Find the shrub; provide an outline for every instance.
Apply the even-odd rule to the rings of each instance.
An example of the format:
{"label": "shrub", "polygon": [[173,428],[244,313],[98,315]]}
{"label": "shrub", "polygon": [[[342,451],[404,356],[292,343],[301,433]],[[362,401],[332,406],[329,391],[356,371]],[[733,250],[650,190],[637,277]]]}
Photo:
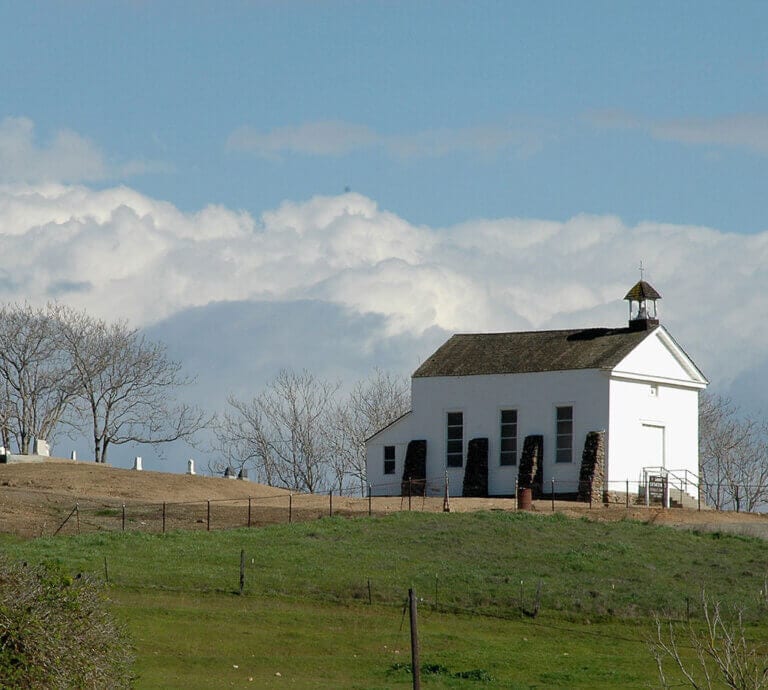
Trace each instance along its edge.
{"label": "shrub", "polygon": [[128,688],[132,686],[132,656],[126,632],[112,618],[106,610],[106,599],[99,583],[84,574],[72,578],[58,566],[50,564],[37,566],[12,562],[0,557],[0,688]]}

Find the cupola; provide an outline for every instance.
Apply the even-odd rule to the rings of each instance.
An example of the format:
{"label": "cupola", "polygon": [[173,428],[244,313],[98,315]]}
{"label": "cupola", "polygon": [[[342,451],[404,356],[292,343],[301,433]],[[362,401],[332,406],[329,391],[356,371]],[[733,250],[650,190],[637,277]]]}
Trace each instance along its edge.
{"label": "cupola", "polygon": [[629,302],[629,328],[632,330],[647,330],[659,324],[657,313],[656,300],[661,299],[661,295],[647,282],[641,279],[628,292],[624,298]]}

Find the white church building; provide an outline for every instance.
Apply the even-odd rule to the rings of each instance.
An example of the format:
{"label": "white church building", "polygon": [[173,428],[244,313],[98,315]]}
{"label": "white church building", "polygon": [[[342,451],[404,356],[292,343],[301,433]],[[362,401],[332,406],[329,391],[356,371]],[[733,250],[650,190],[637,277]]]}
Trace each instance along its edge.
{"label": "white church building", "polygon": [[642,279],[627,294],[630,320],[627,327],[454,335],[423,363],[412,375],[412,410],[366,440],[367,474],[373,495],[400,495],[417,487],[417,492],[442,496],[447,479],[451,495],[512,496],[518,486],[530,486],[541,495],[572,495],[582,493],[584,477],[593,479],[603,497],[611,492],[649,494],[649,484],[662,478],[694,498],[698,493],[698,393],[709,384],[700,370],[659,321],[655,304],[660,294]]}

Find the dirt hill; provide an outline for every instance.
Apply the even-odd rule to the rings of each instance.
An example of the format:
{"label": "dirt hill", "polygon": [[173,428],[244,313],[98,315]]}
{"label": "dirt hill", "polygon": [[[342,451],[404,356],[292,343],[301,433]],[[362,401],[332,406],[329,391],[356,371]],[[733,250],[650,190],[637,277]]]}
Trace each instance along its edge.
{"label": "dirt hill", "polygon": [[[85,531],[129,529],[155,532],[174,529],[213,529],[313,519],[332,514],[382,514],[405,510],[439,512],[443,510],[443,498],[424,498],[376,497],[370,502],[366,499],[334,496],[298,494],[248,481],[147,471],[138,472],[85,462],[52,460],[42,463],[0,465],[0,531],[26,537]],[[725,512],[635,507],[627,510],[622,506],[604,506],[556,500],[554,509],[570,516],[609,521],[632,519],[683,528],[730,532],[768,538],[768,516]],[[514,499],[472,498],[452,498],[449,505],[452,512],[480,510],[516,510]],[[540,513],[552,512],[550,500],[534,501],[533,510]]]}

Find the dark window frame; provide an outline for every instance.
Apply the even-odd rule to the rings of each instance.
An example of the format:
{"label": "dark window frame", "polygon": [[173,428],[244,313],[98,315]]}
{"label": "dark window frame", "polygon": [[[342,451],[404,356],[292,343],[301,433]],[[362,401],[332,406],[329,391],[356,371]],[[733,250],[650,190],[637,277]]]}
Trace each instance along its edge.
{"label": "dark window frame", "polygon": [[555,435],[556,439],[555,448],[555,460],[556,464],[565,464],[573,462],[574,419],[574,409],[573,405],[556,406],[555,425]]}
{"label": "dark window frame", "polygon": [[384,475],[392,475],[396,473],[396,449],[394,445],[386,445],[384,448]]}
{"label": "dark window frame", "polygon": [[462,468],[464,456],[464,416],[462,411],[452,411],[446,413],[446,468]]}
{"label": "dark window frame", "polygon": [[[499,449],[499,466],[517,466],[518,430],[518,412],[516,408],[505,408],[500,410],[499,419],[499,438],[500,442]],[[512,445],[512,448],[505,448],[505,445]]]}

